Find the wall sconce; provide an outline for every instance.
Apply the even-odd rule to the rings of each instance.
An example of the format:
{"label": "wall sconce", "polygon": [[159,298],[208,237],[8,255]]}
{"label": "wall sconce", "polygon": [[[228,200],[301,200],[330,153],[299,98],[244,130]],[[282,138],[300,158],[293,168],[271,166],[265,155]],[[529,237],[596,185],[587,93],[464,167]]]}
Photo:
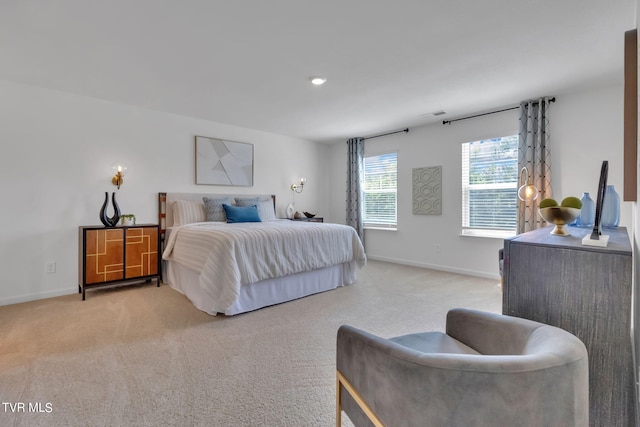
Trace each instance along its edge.
{"label": "wall sconce", "polygon": [[291,185],[291,190],[297,193],[301,193],[303,190],[304,185],[306,182],[306,178],[301,177],[298,184],[295,184],[295,183]]}
{"label": "wall sconce", "polygon": [[522,185],[518,190],[517,194],[519,199],[526,202],[535,200],[538,196],[539,192],[536,186],[532,182],[529,176],[527,167],[522,167],[520,174],[520,181]]}
{"label": "wall sconce", "polygon": [[118,190],[120,187],[123,184],[124,180],[124,175],[127,170],[127,167],[120,163],[118,164],[114,164],[112,167],[114,174],[114,175],[111,181],[113,185],[116,185]]}

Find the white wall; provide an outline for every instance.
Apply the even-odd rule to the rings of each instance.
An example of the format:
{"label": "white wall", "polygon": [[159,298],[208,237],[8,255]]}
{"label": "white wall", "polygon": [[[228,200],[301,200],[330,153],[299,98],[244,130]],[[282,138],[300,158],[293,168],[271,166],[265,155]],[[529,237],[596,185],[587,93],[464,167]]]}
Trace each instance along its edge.
{"label": "white wall", "polygon": [[[3,196],[0,235],[0,305],[77,292],[77,226],[99,224],[98,213],[106,191],[115,191],[110,182],[112,162],[122,159],[129,168],[125,182],[117,197],[123,213],[135,213],[139,222],[156,222],[156,193],[160,191],[264,193],[276,193],[280,216],[292,198],[289,186],[297,176],[307,176],[308,182],[303,193],[295,196],[298,210],[316,211],[328,221],[345,223],[346,144],[342,140],[330,146],[223,124],[163,113],[60,92],[0,81],[0,190]],[[397,148],[399,155],[399,228],[395,231],[366,230],[366,248],[370,258],[498,278],[496,254],[502,243],[501,239],[460,237],[460,142],[517,131],[517,112],[513,111],[454,123],[448,127],[438,124],[414,128],[408,133],[370,140],[366,142],[368,152]],[[610,161],[609,181],[622,191],[622,84],[567,94],[557,93],[551,112],[554,188],[555,195],[580,195],[584,190],[595,193],[601,160]],[[194,181],[194,134],[253,143],[255,147],[255,185],[251,187],[195,186]],[[443,216],[415,216],[411,214],[411,168],[443,165]],[[621,225],[631,226],[631,206],[623,202]],[[45,264],[52,261],[57,263],[57,273],[45,274]]]}
{"label": "white wall", "polygon": [[[439,269],[498,279],[497,252],[504,245],[501,239],[460,236],[461,212],[461,176],[460,143],[518,132],[518,111],[514,110],[445,125],[437,124],[414,128],[407,134],[403,133],[365,141],[366,152],[372,154],[386,150],[398,150],[398,231],[365,230],[365,246],[369,258]],[[553,186],[554,197],[563,198],[571,194],[580,197],[585,190],[595,195],[598,184],[601,162],[609,160],[609,183],[614,185],[620,194],[622,189],[623,123],[623,89],[622,84],[586,90],[582,92],[556,95],[557,102],[551,105],[550,116]],[[414,167],[443,166],[443,212],[441,216],[412,215],[411,174]],[[343,140],[332,145],[331,217],[334,222],[344,222],[345,208],[346,144]],[[629,202],[621,205],[621,225],[631,226],[631,208]]]}
{"label": "white wall", "polygon": [[[289,187],[297,175],[309,179],[303,193],[295,195],[298,210],[319,211],[320,216],[328,203],[328,187],[326,171],[329,147],[299,139],[128,106],[80,96],[0,81],[0,190],[3,199],[0,211],[0,305],[77,292],[78,279],[78,226],[99,224],[98,213],[104,199],[104,192],[117,189],[110,183],[112,162],[122,160],[129,168],[124,184],[116,196],[123,213],[135,213],[139,223],[157,223],[157,191],[277,194],[278,214],[284,216],[285,207],[293,199]],[[195,186],[194,182],[194,134],[253,143],[255,156],[254,187]],[[45,264],[52,261],[57,263],[57,273],[45,273]]]}

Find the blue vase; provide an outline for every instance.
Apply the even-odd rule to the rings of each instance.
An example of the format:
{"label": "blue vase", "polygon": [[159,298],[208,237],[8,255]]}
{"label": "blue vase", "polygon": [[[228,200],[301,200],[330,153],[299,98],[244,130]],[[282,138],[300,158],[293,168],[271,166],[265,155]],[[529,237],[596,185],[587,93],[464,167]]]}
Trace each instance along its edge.
{"label": "blue vase", "polygon": [[590,197],[589,192],[584,192],[581,201],[582,203],[581,212],[577,219],[576,225],[583,227],[592,227],[594,224],[595,212],[594,201]]}
{"label": "blue vase", "polygon": [[620,209],[620,199],[618,194],[615,190],[613,185],[607,185],[605,193],[603,208],[601,219],[601,223],[602,227],[611,228],[617,227],[619,223]]}

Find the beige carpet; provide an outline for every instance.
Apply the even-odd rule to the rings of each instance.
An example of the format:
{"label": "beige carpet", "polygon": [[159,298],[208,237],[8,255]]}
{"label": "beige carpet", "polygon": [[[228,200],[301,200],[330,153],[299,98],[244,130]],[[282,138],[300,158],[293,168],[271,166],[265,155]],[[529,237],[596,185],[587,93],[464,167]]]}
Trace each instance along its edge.
{"label": "beige carpet", "polygon": [[78,294],[0,308],[0,425],[9,426],[335,426],[335,337],[340,324],[350,324],[383,336],[392,336],[419,331],[443,329],[447,310],[453,307],[466,307],[501,312],[501,294],[496,281],[378,262],[369,262],[354,285],[233,317],[210,316],[195,309],[187,299],[167,286],[144,285],[89,291],[84,303]]}

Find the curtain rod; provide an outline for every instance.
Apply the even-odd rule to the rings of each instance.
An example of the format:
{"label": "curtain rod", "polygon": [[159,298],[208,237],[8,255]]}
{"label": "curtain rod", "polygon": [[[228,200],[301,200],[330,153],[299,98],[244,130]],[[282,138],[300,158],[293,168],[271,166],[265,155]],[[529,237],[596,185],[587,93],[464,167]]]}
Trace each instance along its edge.
{"label": "curtain rod", "polygon": [[365,140],[370,139],[390,135],[402,132],[408,133],[409,132],[409,128],[405,128],[405,129],[397,131],[371,136],[362,138]]}
{"label": "curtain rod", "polygon": [[[504,109],[489,112],[470,116],[460,118],[451,120],[447,120],[443,121],[443,125],[447,124],[451,124],[453,122],[469,119],[492,114],[518,109],[521,107],[517,106],[516,107],[512,107]],[[551,103],[555,102],[555,97],[553,97],[549,99],[550,104]]]}

